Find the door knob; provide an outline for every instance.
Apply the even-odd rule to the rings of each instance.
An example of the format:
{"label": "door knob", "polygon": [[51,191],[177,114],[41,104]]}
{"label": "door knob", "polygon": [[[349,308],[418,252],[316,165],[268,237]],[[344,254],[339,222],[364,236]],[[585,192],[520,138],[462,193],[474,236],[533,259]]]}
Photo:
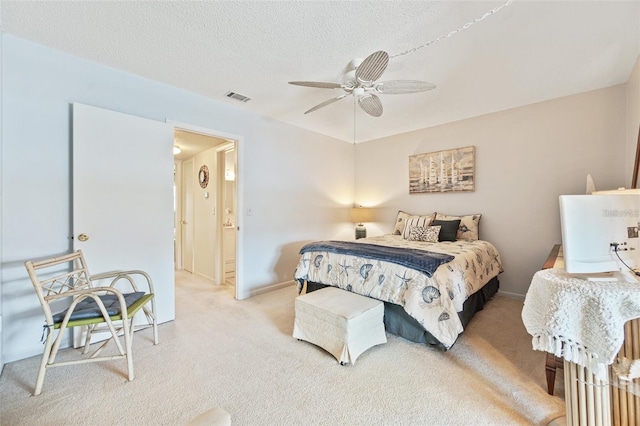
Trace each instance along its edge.
{"label": "door knob", "polygon": [[89,238],[90,237],[86,234],[83,233],[78,235],[78,240],[82,242],[84,242],[88,240]]}
{"label": "door knob", "polygon": [[181,220],[181,224],[185,225],[186,223],[187,225],[187,222],[183,220],[182,222]]}

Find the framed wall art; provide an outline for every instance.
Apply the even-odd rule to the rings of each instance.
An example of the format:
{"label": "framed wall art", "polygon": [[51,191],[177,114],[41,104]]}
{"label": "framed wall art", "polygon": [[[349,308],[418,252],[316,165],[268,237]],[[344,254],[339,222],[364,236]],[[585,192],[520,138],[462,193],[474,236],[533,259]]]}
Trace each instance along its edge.
{"label": "framed wall art", "polygon": [[207,166],[203,165],[200,169],[198,175],[198,180],[201,187],[201,188],[206,189],[208,185],[209,181],[209,170]]}
{"label": "framed wall art", "polygon": [[414,155],[409,157],[409,194],[470,191],[475,191],[475,146],[470,146],[461,148]]}

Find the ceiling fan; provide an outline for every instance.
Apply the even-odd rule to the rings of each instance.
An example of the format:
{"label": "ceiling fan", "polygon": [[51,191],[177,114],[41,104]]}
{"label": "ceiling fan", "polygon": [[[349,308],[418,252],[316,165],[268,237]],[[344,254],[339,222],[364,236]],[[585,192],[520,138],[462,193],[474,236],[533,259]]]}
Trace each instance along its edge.
{"label": "ceiling fan", "polygon": [[305,115],[342,99],[353,94],[361,108],[368,114],[375,117],[381,117],[383,108],[378,94],[402,94],[417,93],[433,89],[437,86],[427,82],[415,80],[395,80],[380,82],[376,82],[382,75],[386,69],[389,61],[389,54],[384,51],[377,51],[362,60],[353,60],[350,64],[351,70],[346,73],[343,78],[343,83],[339,83],[304,81],[292,81],[288,84],[308,87],[334,89],[343,89],[345,93],[321,103],[304,112]]}

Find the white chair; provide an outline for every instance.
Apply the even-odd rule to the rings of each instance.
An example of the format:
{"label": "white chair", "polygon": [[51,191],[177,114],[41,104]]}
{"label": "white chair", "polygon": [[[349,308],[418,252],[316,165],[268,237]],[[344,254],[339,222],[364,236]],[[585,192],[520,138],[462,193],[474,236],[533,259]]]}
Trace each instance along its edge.
{"label": "white chair", "polygon": [[[150,276],[141,270],[121,271],[90,275],[82,252],[79,250],[70,254],[54,258],[36,261],[26,261],[25,265],[45,315],[44,331],[46,338],[43,355],[37,378],[34,395],[40,395],[43,385],[46,369],[50,367],[100,361],[106,361],[123,358],[127,360],[128,380],[134,380],[132,352],[132,344],[133,334],[137,327],[133,323],[134,316],[141,308],[148,322],[142,326],[153,326],[154,345],[158,343],[158,337],[153,284]],[[104,342],[89,356],[67,361],[54,362],[66,330],[76,327],[87,327],[83,355],[89,352],[92,335],[97,332],[106,331],[112,336]],[[115,342],[118,351],[116,355],[98,356],[111,340]],[[61,309],[61,300],[66,300],[71,305],[57,313],[53,313],[56,309]],[[139,283],[145,284],[144,292],[139,290]],[[105,280],[108,285],[95,285]],[[121,335],[124,341],[124,346],[120,340]]]}

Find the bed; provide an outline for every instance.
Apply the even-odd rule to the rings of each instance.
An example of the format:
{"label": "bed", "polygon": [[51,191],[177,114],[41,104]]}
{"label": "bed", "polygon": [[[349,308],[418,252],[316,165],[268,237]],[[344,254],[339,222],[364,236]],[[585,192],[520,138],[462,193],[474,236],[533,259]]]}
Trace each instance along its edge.
{"label": "bed", "polygon": [[385,305],[385,326],[387,331],[412,341],[427,344],[443,350],[450,349],[471,319],[499,289],[498,275],[502,272],[501,258],[497,250],[490,242],[478,239],[478,223],[481,215],[454,216],[439,214],[416,216],[399,211],[393,234],[348,241],[320,241],[305,245],[300,251],[301,256],[294,274],[300,292],[310,292],[329,285],[383,301]]}

